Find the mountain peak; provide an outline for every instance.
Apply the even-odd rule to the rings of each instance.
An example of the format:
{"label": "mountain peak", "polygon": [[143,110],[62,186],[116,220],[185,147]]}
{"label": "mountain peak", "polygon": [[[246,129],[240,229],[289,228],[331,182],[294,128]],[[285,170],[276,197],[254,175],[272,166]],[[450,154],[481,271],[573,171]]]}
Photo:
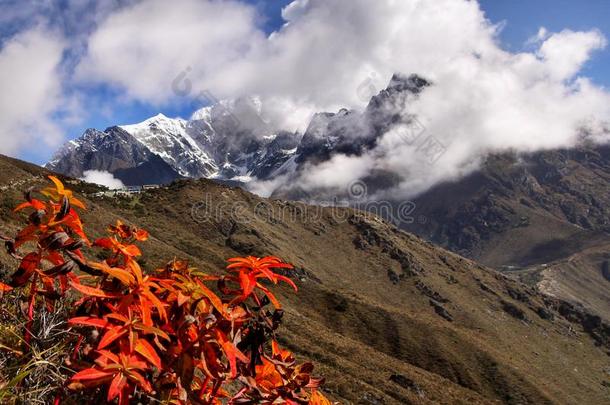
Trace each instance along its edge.
{"label": "mountain peak", "polygon": [[[364,113],[343,108],[333,113],[318,113],[313,116],[305,133],[291,133],[275,142],[276,137],[282,128],[275,128],[264,119],[264,105],[259,96],[244,96],[232,99],[217,100],[210,93],[206,96],[210,104],[194,112],[190,119],[172,118],[160,113],[139,123],[111,127],[102,132],[89,128],[81,138],[69,143],[54,156],[51,166],[58,170],[63,167],[60,161],[65,158],[71,174],[81,173],[79,165],[105,163],[106,167],[114,168],[116,153],[110,146],[127,149],[137,147],[144,150],[140,155],[148,159],[155,154],[181,176],[232,179],[259,178],[268,179],[276,173],[299,170],[298,165],[306,160],[323,161],[337,154],[358,154],[374,145],[377,137],[381,135],[385,123],[394,122],[403,117],[387,116],[385,105],[400,104],[403,95],[416,94],[431,83],[418,75],[395,74],[386,88],[371,100],[368,110]],[[139,163],[126,159],[122,170],[128,170]],[[108,151],[109,156],[93,158],[102,151]]]}
{"label": "mountain peak", "polygon": [[432,83],[428,80],[416,74],[406,75],[399,73],[395,73],[392,77],[388,85],[387,89],[390,90],[390,89],[398,91],[408,91],[415,94],[419,93],[426,87],[430,86]]}

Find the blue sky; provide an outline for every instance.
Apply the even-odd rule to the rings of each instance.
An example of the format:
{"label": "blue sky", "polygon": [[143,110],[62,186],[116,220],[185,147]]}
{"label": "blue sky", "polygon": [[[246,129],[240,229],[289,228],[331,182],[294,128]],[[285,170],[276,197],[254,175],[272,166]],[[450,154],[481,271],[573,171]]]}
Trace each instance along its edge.
{"label": "blue sky", "polygon": [[[606,0],[512,0],[508,1],[490,0],[480,0],[479,3],[489,19],[494,22],[506,21],[506,25],[501,34],[501,40],[505,49],[516,51],[528,48],[523,46],[528,38],[535,34],[541,25],[551,32],[558,32],[564,29],[570,29],[574,31],[585,31],[598,28],[606,37],[610,39],[610,1]],[[610,87],[610,49],[606,48],[594,55],[592,60],[583,68],[583,73],[607,88]]]}
{"label": "blue sky", "polygon": [[[526,44],[528,39],[535,35],[541,26],[551,32],[559,32],[565,29],[581,31],[599,30],[606,38],[610,38],[610,1],[604,0],[573,1],[567,0],[513,0],[509,1],[489,0],[479,0],[480,4],[488,19],[495,23],[503,23],[500,39],[502,48],[512,52],[533,51],[533,46]],[[161,112],[169,116],[189,117],[193,110],[193,104],[188,100],[173,99],[169,102],[149,102],[140,98],[127,98],[120,88],[108,83],[98,84],[75,84],[68,81],[62,84],[64,93],[78,98],[83,120],[73,123],[62,121],[61,129],[67,138],[76,138],[88,127],[103,129],[111,125],[135,123]],[[70,0],[60,0],[53,2],[26,2],[11,0],[0,0],[0,11],[5,17],[0,17],[0,44],[47,15],[49,23],[67,35],[78,39],[73,42],[80,45],[78,38],[85,38],[96,25],[82,17],[82,11],[69,10]],[[579,72],[580,76],[589,77],[597,85],[610,89],[610,46],[596,51]],[[256,24],[267,34],[279,29],[284,23],[281,13],[282,8],[289,4],[291,0],[275,0],[271,1],[247,0],[246,2],[256,7],[262,17]],[[16,156],[38,163],[44,163],[49,157],[50,151],[22,149]],[[63,54],[66,61],[63,65],[70,77],[71,57],[78,54],[80,47]],[[113,12],[104,10],[102,5],[111,3],[90,1],[100,14]],[[52,114],[59,122],[62,118],[63,111],[57,111]],[[121,64],[118,56],[116,63]],[[40,4],[46,4],[42,10]]]}

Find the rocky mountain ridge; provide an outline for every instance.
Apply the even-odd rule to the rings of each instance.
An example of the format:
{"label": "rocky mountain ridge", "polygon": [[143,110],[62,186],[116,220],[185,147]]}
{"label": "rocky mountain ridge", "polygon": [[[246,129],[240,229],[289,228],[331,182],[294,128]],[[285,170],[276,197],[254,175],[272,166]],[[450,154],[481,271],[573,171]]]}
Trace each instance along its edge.
{"label": "rocky mountain ridge", "polygon": [[[398,122],[410,123],[411,118],[405,111],[407,99],[416,95],[431,83],[416,75],[406,76],[397,74],[393,76],[387,88],[372,98],[363,112],[342,109],[336,113],[320,113],[314,114],[304,134],[272,129],[262,117],[260,100],[254,96],[218,102],[195,112],[190,119],[172,118],[159,114],[138,124],[115,126],[102,131],[89,129],[79,138],[70,141],[57,151],[46,168],[75,177],[82,177],[86,170],[107,171],[129,184],[139,181],[128,173],[144,163],[155,167],[154,172],[164,173],[157,179],[146,178],[148,183],[165,184],[168,178],[207,178],[247,182],[253,179],[268,180],[281,176],[293,177],[312,164],[328,160],[335,154],[358,155],[373,147],[381,135]],[[294,192],[286,188],[291,182],[287,181],[276,191],[282,195]]]}

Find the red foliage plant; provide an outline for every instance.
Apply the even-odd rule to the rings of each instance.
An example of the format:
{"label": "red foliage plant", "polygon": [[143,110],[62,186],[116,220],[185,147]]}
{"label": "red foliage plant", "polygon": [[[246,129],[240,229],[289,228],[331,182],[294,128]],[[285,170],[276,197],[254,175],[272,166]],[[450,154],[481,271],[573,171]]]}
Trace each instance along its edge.
{"label": "red foliage plant", "polygon": [[[297,364],[293,354],[280,346],[274,338],[282,316],[281,304],[267,286],[283,282],[298,290],[290,279],[273,271],[293,267],[274,257],[257,258],[253,257],[229,259],[228,274],[220,277],[199,272],[183,261],[174,260],[151,274],[144,274],[136,259],[142,253],[135,243],[148,240],[148,232],[119,222],[108,228],[108,237],[89,242],[75,208],[86,208],[56,177],[50,176],[54,186],[40,191],[44,199],[34,199],[32,191],[26,193],[26,200],[15,211],[29,210],[28,223],[14,238],[5,240],[7,251],[22,262],[8,284],[0,283],[0,293],[22,288],[29,301],[24,341],[30,342],[33,316],[39,304],[52,311],[56,302],[70,292],[77,294],[74,311],[68,323],[72,328],[83,329],[66,364],[77,371],[67,378],[67,388],[88,393],[93,400],[103,395],[108,401],[122,404],[149,399],[174,404],[277,404],[331,404],[317,389],[322,381],[311,376],[312,363]],[[104,249],[108,258],[100,262],[88,261],[82,250],[93,247]],[[22,256],[17,251],[29,241],[36,248]],[[210,286],[216,282],[218,295]],[[64,394],[62,389],[57,398],[58,403]]]}

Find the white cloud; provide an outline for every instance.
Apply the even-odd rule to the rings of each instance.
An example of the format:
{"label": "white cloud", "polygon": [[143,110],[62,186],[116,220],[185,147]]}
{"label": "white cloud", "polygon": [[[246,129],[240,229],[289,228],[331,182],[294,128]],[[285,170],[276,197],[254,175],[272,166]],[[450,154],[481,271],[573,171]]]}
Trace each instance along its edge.
{"label": "white cloud", "polygon": [[579,32],[575,32],[568,30],[563,31],[552,35],[544,40],[537,54],[546,62],[546,66],[550,68],[550,73],[555,80],[564,80],[573,77],[582,67],[585,62],[590,59],[591,53],[596,50],[602,49],[606,46],[607,42],[605,38],[599,31]]}
{"label": "white cloud", "polygon": [[112,173],[106,171],[88,170],[83,173],[84,177],[81,179],[87,182],[102,185],[107,187],[110,189],[120,189],[125,187],[121,180],[114,177]]}
{"label": "white cloud", "polygon": [[0,153],[14,155],[29,146],[38,150],[46,148],[54,149],[63,138],[63,134],[53,118],[54,113],[65,108],[61,105],[67,101],[62,94],[60,73],[58,69],[65,46],[63,40],[42,28],[35,27],[20,33],[5,41],[0,51],[0,118]]}
{"label": "white cloud", "polygon": [[[192,96],[202,89],[209,89],[220,98],[258,93],[266,103],[263,110],[277,126],[302,129],[314,111],[364,107],[367,100],[362,95],[363,83],[369,79],[368,90],[381,90],[394,72],[421,74],[435,83],[409,109],[418,114],[427,129],[426,134],[447,145],[447,152],[432,166],[411,146],[398,143],[391,133],[386,135],[375,150],[361,160],[338,158],[310,171],[303,183],[308,186],[344,181],[339,174],[346,165],[394,171],[405,178],[400,191],[405,194],[417,193],[439,181],[459,176],[473,169],[488,152],[512,150],[525,151],[574,145],[578,140],[578,130],[586,123],[591,128],[603,128],[610,118],[610,95],[579,74],[594,52],[605,47],[606,41],[600,31],[552,33],[543,28],[527,43],[533,50],[515,53],[502,50],[498,38],[499,27],[489,23],[477,2],[464,0],[333,0],[295,0],[283,10],[286,25],[267,37],[257,24],[259,20],[253,7],[236,1],[206,1],[184,0],[173,2],[151,0],[117,12],[100,25],[89,41],[89,52],[79,69],[81,79],[113,83],[135,99],[164,103],[176,98],[171,83],[179,73],[186,72],[181,84],[192,84]],[[605,141],[608,134],[593,132],[594,139]]]}
{"label": "white cloud", "polygon": [[255,8],[233,1],[210,1],[182,0],[170,2],[162,0],[149,0],[123,9],[109,16],[89,38],[87,58],[78,67],[77,74],[81,79],[108,83],[124,88],[129,96],[152,103],[165,101],[175,95],[171,83],[185,69],[194,77],[209,82],[263,41],[265,36],[256,26],[257,17]]}

